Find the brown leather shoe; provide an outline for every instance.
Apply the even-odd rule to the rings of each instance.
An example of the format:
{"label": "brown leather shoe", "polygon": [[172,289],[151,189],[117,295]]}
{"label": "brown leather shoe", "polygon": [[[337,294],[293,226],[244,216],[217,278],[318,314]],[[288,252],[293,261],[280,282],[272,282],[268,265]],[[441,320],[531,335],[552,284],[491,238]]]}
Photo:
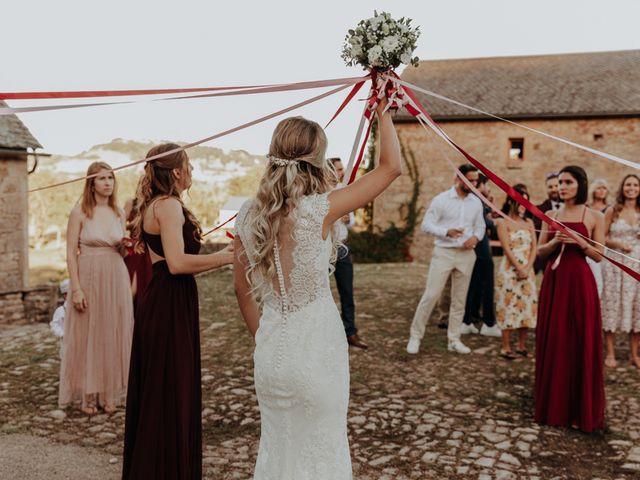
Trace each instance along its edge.
{"label": "brown leather shoe", "polygon": [[367,345],[361,341],[357,334],[353,334],[355,335],[347,336],[348,345],[365,350],[369,349]]}

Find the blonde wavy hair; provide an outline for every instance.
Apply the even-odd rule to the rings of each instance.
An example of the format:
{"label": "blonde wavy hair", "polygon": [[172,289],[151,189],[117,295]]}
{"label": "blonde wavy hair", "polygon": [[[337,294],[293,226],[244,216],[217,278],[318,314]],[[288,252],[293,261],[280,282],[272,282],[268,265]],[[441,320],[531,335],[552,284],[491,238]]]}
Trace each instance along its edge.
{"label": "blonde wavy hair", "polygon": [[[325,157],[327,145],[327,139],[323,128],[317,123],[298,116],[285,119],[278,124],[273,133],[268,155],[270,159],[274,157],[285,162],[275,162],[270,160],[260,181],[255,199],[247,215],[246,225],[255,245],[255,257],[248,267],[247,277],[254,290],[263,296],[266,291],[266,285],[273,283],[277,277],[274,256],[274,249],[277,237],[285,217],[296,207],[303,196],[325,193],[333,189],[336,183],[335,171]],[[337,236],[332,233],[333,247],[332,262],[336,260]]]}
{"label": "blonde wavy hair", "polygon": [[[199,242],[202,238],[202,231],[198,220],[182,201],[176,183],[176,179],[172,172],[176,169],[186,169],[188,158],[186,151],[182,150],[145,163],[144,174],[138,184],[135,201],[136,207],[135,215],[131,223],[131,235],[139,249],[144,243],[142,239],[143,220],[147,209],[155,199],[171,197],[175,198],[182,204],[184,214],[187,220],[195,226],[194,237]],[[155,146],[148,151],[146,158],[180,148],[176,143],[166,143]]]}

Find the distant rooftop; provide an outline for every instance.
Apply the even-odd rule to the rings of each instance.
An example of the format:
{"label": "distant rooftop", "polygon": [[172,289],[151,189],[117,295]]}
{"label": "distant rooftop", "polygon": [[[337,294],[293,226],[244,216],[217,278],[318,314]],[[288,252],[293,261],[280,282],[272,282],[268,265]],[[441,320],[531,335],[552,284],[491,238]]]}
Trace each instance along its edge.
{"label": "distant rooftop", "polygon": [[[39,148],[43,148],[28,129],[16,115],[2,115],[0,118],[0,148],[16,149]],[[8,107],[4,101],[0,100],[0,107]]]}
{"label": "distant rooftop", "polygon": [[[508,118],[591,117],[640,116],[640,50],[566,54],[421,61],[418,67],[407,67],[401,75],[402,79],[428,90],[491,113]],[[453,120],[486,119],[487,117],[459,106],[416,92],[420,100],[435,120]],[[411,117],[404,110],[396,117],[400,120],[407,120]]]}

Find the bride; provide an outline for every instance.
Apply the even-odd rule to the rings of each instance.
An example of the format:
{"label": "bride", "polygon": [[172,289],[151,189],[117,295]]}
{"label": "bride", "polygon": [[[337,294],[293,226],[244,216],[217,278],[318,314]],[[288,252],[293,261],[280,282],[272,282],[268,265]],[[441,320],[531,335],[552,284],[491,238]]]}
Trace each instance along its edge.
{"label": "bride", "polygon": [[333,190],[335,174],[325,158],[327,140],[323,129],[316,123],[300,117],[288,118],[280,122],[273,133],[266,170],[261,179],[256,197],[243,204],[236,221],[234,284],[242,316],[255,340],[255,384],[261,415],[261,436],[254,479],[263,480],[340,480],[352,478],[347,431],[347,413],[349,397],[348,347],[339,313],[331,294],[329,281],[330,263],[336,254],[336,237],[332,232],[334,223],[346,214],[365,205],[385,190],[401,173],[401,158],[397,136],[389,113],[383,113],[387,101],[383,99],[376,109],[380,132],[380,156],[378,166],[349,186]]}

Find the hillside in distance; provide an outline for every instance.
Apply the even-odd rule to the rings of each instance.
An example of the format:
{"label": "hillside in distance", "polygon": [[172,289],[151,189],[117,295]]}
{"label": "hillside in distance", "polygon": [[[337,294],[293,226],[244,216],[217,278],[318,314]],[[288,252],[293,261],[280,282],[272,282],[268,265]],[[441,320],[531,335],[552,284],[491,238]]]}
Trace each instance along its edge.
{"label": "hillside in distance", "polygon": [[[254,194],[265,163],[265,156],[251,154],[243,150],[225,151],[215,147],[199,146],[187,150],[193,169],[193,183],[188,193],[183,196],[186,205],[193,210],[204,226],[215,225],[218,220],[219,209],[230,196],[249,196]],[[107,143],[96,145],[76,155],[56,155],[40,158],[35,172],[29,176],[29,189],[36,188],[83,176],[91,162],[102,161],[115,168],[144,158],[150,148],[162,142],[116,139]],[[47,232],[65,232],[69,212],[81,195],[84,181],[69,184],[29,195],[29,214],[30,218],[29,233],[32,245],[49,241]],[[127,199],[134,196],[137,183],[143,172],[143,163],[116,172],[118,203],[122,207]],[[174,142],[182,145],[186,142]]]}

